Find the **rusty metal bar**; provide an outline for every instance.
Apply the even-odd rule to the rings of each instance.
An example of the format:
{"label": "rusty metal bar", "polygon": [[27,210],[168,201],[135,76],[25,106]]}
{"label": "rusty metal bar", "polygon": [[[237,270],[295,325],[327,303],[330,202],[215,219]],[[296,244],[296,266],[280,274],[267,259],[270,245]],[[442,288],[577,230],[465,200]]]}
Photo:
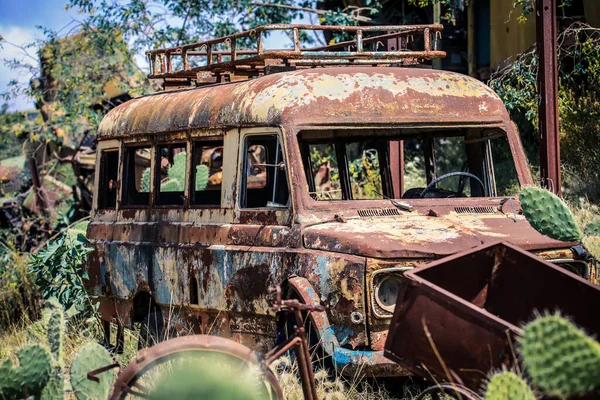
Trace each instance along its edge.
{"label": "rusty metal bar", "polygon": [[256,35],[257,47],[257,51],[258,53],[262,53],[263,51],[263,45],[262,36],[261,32],[257,32]]}
{"label": "rusty metal bar", "polygon": [[98,375],[109,370],[120,367],[120,363],[114,363],[109,365],[108,365],[94,370],[89,372],[87,375],[87,379],[95,382],[99,384],[100,380],[97,376]]}
{"label": "rusty metal bar", "polygon": [[363,52],[363,39],[362,30],[358,30],[356,33],[356,51],[359,52]]}
{"label": "rusty metal bar", "polygon": [[403,180],[404,160],[403,141],[390,141],[389,145],[390,147],[389,151],[390,155],[390,167],[392,179],[393,191],[393,198],[401,198],[404,191],[404,178]]}
{"label": "rusty metal bar", "polygon": [[537,10],[536,17],[536,42],[539,59],[538,83],[539,91],[539,120],[538,124],[540,139],[540,162],[541,184],[556,194],[561,195],[560,146],[558,104],[558,74],[556,0],[537,0],[536,5]]}
{"label": "rusty metal bar", "polygon": [[[399,63],[403,59],[412,58],[419,60],[438,58],[446,56],[444,52],[431,51],[431,33],[439,34],[443,28],[441,24],[423,25],[355,26],[329,26],[294,24],[284,24],[280,25],[266,25],[253,30],[219,38],[172,48],[157,49],[147,52],[150,61],[152,73],[150,79],[174,77],[192,79],[190,72],[211,71],[219,73],[238,71],[240,64],[254,67],[265,64],[265,60],[280,59],[282,65],[290,65],[290,60],[301,58],[318,59],[339,59],[341,65],[352,59],[370,57],[374,59],[363,64],[377,64],[378,60],[389,63]],[[388,51],[364,52],[364,44],[376,42],[390,37],[401,37],[414,34],[424,34],[424,50],[420,51],[386,52]],[[305,30],[354,33],[356,37],[353,41],[309,49],[303,49],[300,42],[300,30]],[[264,50],[262,40],[262,32],[276,30],[292,30],[294,50]],[[257,50],[238,51],[236,44],[237,38],[252,38],[256,40]],[[188,58],[193,56],[206,56],[206,66],[190,68]],[[172,59],[175,55],[184,58],[182,69],[173,70]],[[227,43],[231,43],[231,52],[213,51],[213,46]],[[384,35],[364,38],[364,32],[385,32]],[[216,63],[212,55],[231,55],[229,61],[223,61],[222,56]],[[356,51],[333,51],[334,49],[346,47],[356,47]],[[250,57],[239,59],[238,55],[255,55]],[[327,64],[334,64],[337,62],[328,61]],[[212,70],[219,67],[222,71]],[[204,48],[205,52],[199,51]]]}
{"label": "rusty metal bar", "polygon": [[237,59],[237,41],[236,39],[232,39],[230,44],[231,46],[231,60],[234,61]]}
{"label": "rusty metal bar", "polygon": [[202,42],[194,43],[178,47],[158,49],[148,51],[148,53],[162,53],[179,49],[184,50],[197,48],[203,45],[211,45],[223,43],[230,38],[238,38],[249,37],[256,34],[268,31],[279,30],[288,30],[292,29],[305,30],[332,31],[333,32],[355,32],[359,30],[363,32],[388,32],[392,31],[405,32],[410,31],[419,32],[428,29],[431,31],[441,32],[443,29],[443,25],[439,24],[409,25],[392,25],[370,26],[333,26],[321,25],[299,24],[271,24],[258,27],[250,31],[246,31],[231,35]]}
{"label": "rusty metal bar", "polygon": [[212,44],[207,44],[207,51],[206,49],[207,57],[207,64],[210,65],[211,65],[213,60]]}
{"label": "rusty metal bar", "polygon": [[301,49],[299,37],[299,31],[297,27],[294,27],[293,30],[293,38],[294,50],[296,51],[300,51]]}

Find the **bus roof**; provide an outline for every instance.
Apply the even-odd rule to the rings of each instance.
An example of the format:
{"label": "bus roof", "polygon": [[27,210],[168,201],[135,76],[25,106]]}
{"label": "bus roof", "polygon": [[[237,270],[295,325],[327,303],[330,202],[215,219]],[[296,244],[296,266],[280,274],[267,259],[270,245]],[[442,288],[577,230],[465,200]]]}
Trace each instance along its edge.
{"label": "bus roof", "polygon": [[507,123],[510,119],[501,100],[488,86],[473,78],[451,72],[419,68],[373,67],[333,67],[307,69],[267,75],[255,79],[147,95],[129,101],[111,110],[100,124],[98,136],[103,139],[133,135],[156,134],[209,128],[250,126],[305,125],[359,126],[364,125],[392,125],[399,124],[449,126]]}

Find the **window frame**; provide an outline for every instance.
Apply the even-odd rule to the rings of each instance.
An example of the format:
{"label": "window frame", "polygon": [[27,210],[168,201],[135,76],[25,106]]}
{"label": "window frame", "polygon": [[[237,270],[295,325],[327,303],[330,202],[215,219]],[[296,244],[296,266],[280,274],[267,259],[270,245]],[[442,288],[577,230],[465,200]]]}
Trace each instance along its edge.
{"label": "window frame", "polygon": [[[122,153],[120,158],[121,162],[120,172],[121,180],[121,193],[119,198],[120,202],[120,209],[150,209],[154,207],[154,182],[153,184],[154,176],[153,165],[154,161],[155,145],[149,142],[141,143],[136,142],[132,143],[123,143],[122,149]],[[150,188],[148,194],[148,204],[141,205],[137,204],[126,204],[125,200],[128,194],[129,174],[129,153],[131,149],[148,148],[150,149]]]}
{"label": "window frame", "polygon": [[[117,209],[120,198],[120,189],[119,191],[120,181],[119,167],[120,161],[120,148],[117,147],[98,148],[100,158],[98,179],[98,183],[96,193],[97,198],[96,203],[96,211],[113,211]],[[108,153],[116,153],[116,181],[117,185],[114,189],[114,206],[111,207],[105,206],[105,201],[107,197],[109,189],[108,186],[111,182],[104,182],[106,178],[106,169],[107,161],[104,156]]]}
{"label": "window frame", "polygon": [[[178,209],[187,208],[189,203],[189,163],[190,161],[188,156],[190,148],[189,144],[190,140],[175,140],[171,141],[163,141],[155,143],[151,145],[152,149],[151,174],[151,186],[150,190],[152,203],[150,208],[165,209]],[[180,145],[185,148],[186,154],[185,180],[184,181],[183,202],[180,204],[159,204],[160,192],[160,174],[159,170],[160,166],[159,158],[161,157],[159,153],[159,148],[167,146],[180,147]],[[162,192],[172,194],[181,192]]]}
{"label": "window frame", "polygon": [[223,208],[223,180],[221,183],[221,187],[219,191],[219,205],[211,204],[195,204],[194,199],[196,194],[195,185],[195,169],[193,164],[194,160],[194,153],[196,144],[204,144],[214,142],[218,142],[223,149],[223,159],[222,168],[223,178],[225,178],[224,174],[225,166],[225,138],[222,134],[218,136],[210,136],[193,138],[190,142],[190,151],[192,156],[188,163],[190,170],[188,174],[188,186],[189,192],[187,197],[190,210],[191,209],[218,209]]}
{"label": "window frame", "polygon": [[[266,130],[267,129],[254,132],[243,133],[240,139],[240,155],[243,161],[239,163],[239,175],[238,183],[239,193],[237,197],[237,206],[240,211],[247,212],[277,211],[289,213],[292,208],[292,189],[289,170],[285,148],[285,144],[283,136],[280,131]],[[260,137],[272,137],[276,138],[276,151],[280,149],[282,159],[278,162],[283,162],[285,166],[284,170],[288,193],[288,204],[284,207],[248,207],[244,206],[247,194],[246,194],[248,159],[247,154],[248,144],[248,140],[259,138]],[[276,175],[271,189],[275,189],[277,182]],[[267,174],[267,187],[270,186]],[[267,167],[269,169],[275,169],[275,167]]]}
{"label": "window frame", "polygon": [[[322,203],[353,200],[352,189],[348,162],[347,145],[353,143],[370,141],[374,141],[372,136],[357,136],[317,139],[299,139],[299,144],[303,166],[310,192],[315,192],[314,177],[312,173],[313,167],[310,157],[310,146],[318,144],[329,144],[333,146],[336,157],[340,179],[340,184],[342,191],[342,199],[320,200],[312,200]],[[382,181],[382,189],[384,197],[376,199],[355,199],[358,201],[381,200],[387,197],[393,198],[393,191],[391,177],[391,172],[385,168],[390,159],[388,141],[376,143],[376,147],[379,159],[379,171]]]}

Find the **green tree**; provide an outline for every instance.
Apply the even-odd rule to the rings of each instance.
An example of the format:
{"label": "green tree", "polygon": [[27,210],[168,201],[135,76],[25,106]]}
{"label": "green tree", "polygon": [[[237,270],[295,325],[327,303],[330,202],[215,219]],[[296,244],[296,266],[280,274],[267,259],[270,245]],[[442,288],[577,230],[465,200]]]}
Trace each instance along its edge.
{"label": "green tree", "polygon": [[[559,105],[561,144],[561,158],[567,195],[588,195],[592,201],[600,201],[600,172],[596,167],[600,161],[600,31],[585,24],[574,24],[559,34],[558,42],[559,78]],[[538,98],[537,81],[538,59],[534,48],[518,56],[515,61],[493,74],[489,84],[502,98],[513,119],[518,125],[528,157],[535,169],[539,164],[538,109]]]}

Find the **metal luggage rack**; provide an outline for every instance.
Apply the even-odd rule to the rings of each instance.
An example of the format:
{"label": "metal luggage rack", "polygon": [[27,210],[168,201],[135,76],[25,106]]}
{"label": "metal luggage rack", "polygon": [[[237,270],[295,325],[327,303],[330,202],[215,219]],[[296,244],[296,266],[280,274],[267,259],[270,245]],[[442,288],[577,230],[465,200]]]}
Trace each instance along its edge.
{"label": "metal luggage rack", "polygon": [[[176,47],[153,50],[146,53],[150,68],[149,79],[163,79],[164,87],[180,87],[231,81],[272,73],[303,68],[311,68],[323,66],[373,65],[414,65],[421,64],[425,61],[445,57],[446,53],[437,49],[443,28],[441,24],[421,25],[354,26],[330,26],[295,24],[273,24],[259,27],[232,35],[196,43]],[[303,48],[300,42],[301,31],[320,31],[327,35],[344,34],[354,38],[326,46]],[[292,34],[293,49],[263,49],[264,34],[271,31],[281,31]],[[249,49],[237,50],[240,44]],[[410,48],[422,45],[420,49]]]}

